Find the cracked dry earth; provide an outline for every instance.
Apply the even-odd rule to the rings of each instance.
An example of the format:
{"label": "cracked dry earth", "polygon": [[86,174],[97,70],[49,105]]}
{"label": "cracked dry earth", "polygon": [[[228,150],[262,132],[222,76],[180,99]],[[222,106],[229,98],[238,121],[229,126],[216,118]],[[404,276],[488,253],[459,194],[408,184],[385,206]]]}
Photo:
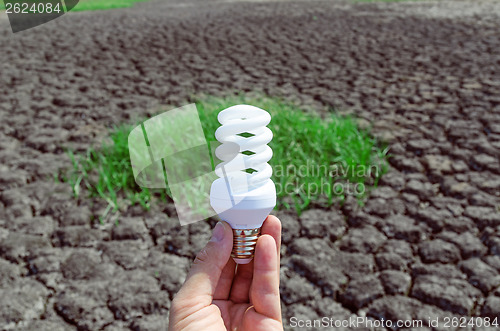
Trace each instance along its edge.
{"label": "cracked dry earth", "polygon": [[457,316],[500,316],[500,3],[496,1],[452,1],[378,4],[356,4],[331,1],[280,1],[276,2],[154,1],[128,9],[98,12],[72,13],[35,29],[13,35],[4,16],[0,21],[0,176],[0,330],[166,330],[169,303],[183,281],[193,257],[209,238],[212,221],[179,227],[173,205],[157,205],[147,213],[136,207],[125,208],[116,216],[120,224],[95,222],[106,206],[102,201],[83,198],[74,199],[69,185],[55,181],[53,175],[72,166],[64,148],[82,151],[101,140],[112,125],[144,118],[156,104],[184,105],[191,95],[199,93],[218,95],[233,91],[257,91],[295,101],[306,107],[325,109],[332,106],[372,123],[374,134],[390,144],[390,170],[362,208],[350,199],[341,207],[309,209],[299,217],[285,211],[276,212],[283,224],[281,286],[285,329],[290,330],[289,318],[313,319],[325,316],[341,319],[356,316],[401,320]]}

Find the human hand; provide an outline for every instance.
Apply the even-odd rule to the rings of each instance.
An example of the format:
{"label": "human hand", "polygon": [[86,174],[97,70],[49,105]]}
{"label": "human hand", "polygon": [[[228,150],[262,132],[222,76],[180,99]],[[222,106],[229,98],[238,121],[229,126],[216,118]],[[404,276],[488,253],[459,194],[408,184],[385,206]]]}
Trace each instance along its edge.
{"label": "human hand", "polygon": [[233,244],[233,236],[231,226],[224,222],[219,222],[214,229],[212,238],[198,254],[188,275],[185,282],[173,300],[170,310],[169,331],[220,331],[224,330],[253,331],[268,331],[283,330],[280,301],[279,284],[279,265],[281,237],[281,222],[274,216],[268,216],[261,229],[262,234],[257,241],[254,259],[248,264],[237,266],[230,256]]}

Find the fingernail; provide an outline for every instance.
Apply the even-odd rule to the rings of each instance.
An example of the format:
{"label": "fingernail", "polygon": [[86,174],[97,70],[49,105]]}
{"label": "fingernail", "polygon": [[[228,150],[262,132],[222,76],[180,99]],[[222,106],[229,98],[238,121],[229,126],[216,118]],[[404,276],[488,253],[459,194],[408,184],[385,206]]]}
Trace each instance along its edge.
{"label": "fingernail", "polygon": [[214,228],[212,236],[211,241],[220,242],[224,237],[224,227],[222,223],[220,222],[218,222]]}

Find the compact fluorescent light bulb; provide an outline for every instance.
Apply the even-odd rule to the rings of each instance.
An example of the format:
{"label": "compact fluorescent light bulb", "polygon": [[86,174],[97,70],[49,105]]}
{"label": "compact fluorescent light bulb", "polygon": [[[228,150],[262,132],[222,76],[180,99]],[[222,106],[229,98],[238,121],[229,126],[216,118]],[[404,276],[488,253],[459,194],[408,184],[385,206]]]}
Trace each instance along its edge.
{"label": "compact fluorescent light bulb", "polygon": [[233,229],[233,250],[231,255],[237,264],[247,264],[252,260],[256,244],[262,224],[276,204],[276,190],[275,185],[271,179],[272,169],[268,162],[272,156],[272,150],[267,144],[272,140],[272,132],[267,126],[271,119],[269,113],[259,108],[248,105],[236,105],[221,111],[218,116],[218,121],[223,125],[216,130],[215,136],[217,140],[222,143],[215,151],[216,156],[222,161],[216,168],[215,172],[219,178],[212,183],[210,195],[210,203],[221,219],[229,223]]}

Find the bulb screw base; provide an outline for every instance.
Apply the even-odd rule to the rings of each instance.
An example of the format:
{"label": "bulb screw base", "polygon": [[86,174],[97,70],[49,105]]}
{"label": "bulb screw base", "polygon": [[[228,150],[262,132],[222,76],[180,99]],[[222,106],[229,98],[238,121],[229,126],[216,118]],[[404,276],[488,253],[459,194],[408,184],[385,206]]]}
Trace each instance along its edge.
{"label": "bulb screw base", "polygon": [[260,235],[261,228],[255,228],[253,229],[233,229],[233,249],[231,255],[232,258],[236,260],[246,261],[250,261],[254,256],[255,248],[258,239]]}

